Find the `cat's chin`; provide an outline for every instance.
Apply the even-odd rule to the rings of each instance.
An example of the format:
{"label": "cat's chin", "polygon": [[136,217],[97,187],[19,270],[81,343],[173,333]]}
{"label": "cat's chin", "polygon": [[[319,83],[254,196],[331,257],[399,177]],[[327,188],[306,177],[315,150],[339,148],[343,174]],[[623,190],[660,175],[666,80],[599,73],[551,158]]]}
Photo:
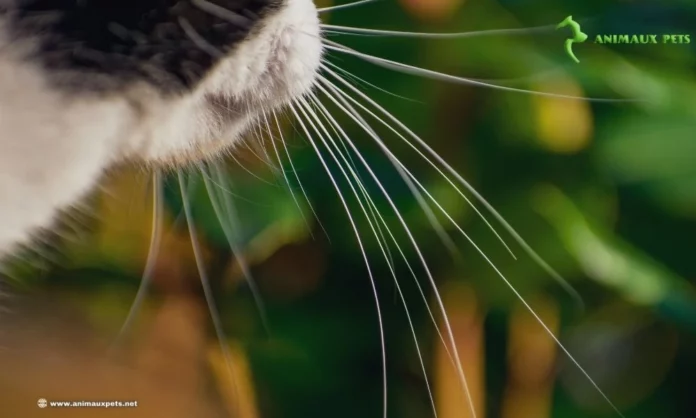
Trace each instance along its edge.
{"label": "cat's chin", "polygon": [[273,121],[274,113],[280,114],[287,105],[310,92],[316,80],[323,52],[317,10],[311,0],[286,0],[283,6],[265,19],[253,35],[235,47],[228,57],[219,63],[191,94],[163,100],[159,97],[138,92],[132,96],[144,101],[142,108],[146,110],[140,131],[136,131],[126,147],[128,156],[150,163],[177,165],[208,159],[229,150],[242,141],[249,129],[256,124]]}

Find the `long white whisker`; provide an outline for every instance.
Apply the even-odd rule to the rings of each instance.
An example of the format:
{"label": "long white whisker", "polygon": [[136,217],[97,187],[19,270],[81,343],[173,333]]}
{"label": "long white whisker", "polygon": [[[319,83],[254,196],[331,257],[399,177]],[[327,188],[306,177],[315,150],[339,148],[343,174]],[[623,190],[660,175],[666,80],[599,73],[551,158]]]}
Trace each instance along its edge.
{"label": "long white whisker", "polygon": [[[229,247],[239,266],[252,294],[254,301],[257,306],[263,327],[269,335],[270,329],[265,307],[259,291],[249,267],[241,250],[235,240],[232,224],[239,225],[239,219],[237,218],[234,206],[230,198],[222,193],[216,193],[217,189],[213,188],[208,177],[203,176],[204,184],[207,191],[211,204],[221,226]],[[217,165],[215,166],[213,174],[219,183],[224,183],[226,178]],[[221,208],[219,200],[222,200],[224,208]],[[201,172],[206,172],[205,167],[201,167]]]}
{"label": "long white whisker", "polygon": [[243,164],[239,160],[234,154],[235,153],[229,153],[230,156],[237,165],[253,177],[264,183],[273,187],[278,187],[278,185],[267,180],[254,173]]}
{"label": "long white whisker", "polygon": [[[354,182],[358,187],[368,207],[370,213],[370,217],[362,203],[359,203],[367,219],[394,280],[395,285],[400,299],[403,305],[416,350],[419,361],[424,377],[434,416],[437,417],[437,412],[422,353],[417,336],[406,300],[398,280],[387,241],[384,237],[382,230],[382,226],[391,237],[408,266],[408,261],[380,212],[364,186],[359,176],[351,166],[354,165],[352,161],[349,162],[335,142],[328,133],[322,123],[317,116],[313,114],[314,120],[320,125],[321,129],[333,146],[336,152],[341,158],[344,164],[350,172]],[[320,107],[320,112],[325,118],[329,117],[325,109],[314,95],[312,95],[313,102]],[[322,138],[323,145],[328,149],[330,149],[326,139]],[[350,179],[346,176],[345,171],[341,167],[341,170],[349,183],[351,183]],[[341,165],[333,153],[331,153],[337,165]],[[334,118],[333,122],[329,121],[330,124],[337,126]],[[356,194],[355,189],[352,185],[351,187]],[[306,103],[304,108],[309,108]],[[317,132],[321,139],[321,133]],[[370,219],[374,220],[374,225]]]}
{"label": "long white whisker", "polygon": [[324,47],[327,49],[344,53],[351,55],[378,66],[390,69],[407,74],[458,84],[486,87],[503,91],[519,93],[563,99],[581,100],[585,101],[611,103],[634,102],[641,101],[636,99],[591,98],[530,90],[523,89],[499,85],[451,75],[431,70],[425,69],[359,52],[332,41],[324,39]]}
{"label": "long white whisker", "polygon": [[[416,285],[422,297],[428,313],[448,355],[454,365],[454,360],[451,354],[432,311],[429,305],[428,300],[415,272],[396,239],[389,228],[385,226],[386,229],[414,279]],[[347,134],[325,106],[314,95],[315,101],[324,115],[335,128],[333,129],[340,131],[339,139],[342,137],[344,141],[352,142]],[[356,122],[360,127],[371,135],[377,135],[365,120],[347,103],[347,105],[351,112],[348,116]],[[416,188],[415,195],[425,205],[425,202]],[[404,176],[404,180],[407,184],[412,185],[410,178]],[[426,206],[430,214],[434,216],[430,208]],[[378,210],[377,213],[384,222],[381,215]],[[441,225],[435,220],[441,230]],[[327,95],[330,93],[323,91]],[[341,100],[340,95],[337,99]],[[400,169],[396,165],[395,168]],[[450,245],[454,246],[454,242]],[[455,247],[452,251],[456,251]],[[347,154],[350,151],[346,150]]]}
{"label": "long white whisker", "polygon": [[334,35],[338,36],[345,35],[349,35],[353,36],[370,38],[371,37],[377,37],[380,35],[360,34],[348,32],[345,32],[337,30],[327,29],[322,28],[322,36],[326,37],[329,36]]}
{"label": "long white whisker", "polygon": [[[390,154],[386,154],[392,164],[417,201],[422,210],[435,232],[453,257],[457,257],[459,253],[454,242],[439,221],[432,210],[408,176],[406,176],[402,168],[394,162],[394,157]],[[365,130],[371,132],[371,135],[377,135],[376,133],[348,101],[340,95],[336,94],[334,98],[339,100],[350,112],[348,116],[352,119]],[[339,126],[337,122],[333,118],[335,126]],[[325,113],[330,116],[329,112],[325,110]],[[329,94],[325,90],[324,94]]]}
{"label": "long white whisker", "polygon": [[[444,345],[445,349],[449,352],[443,336],[438,325],[424,292],[419,282],[416,274],[397,241],[389,229],[387,230],[404,260],[413,277],[437,332]],[[325,117],[329,119],[331,124],[335,126],[334,130],[338,130],[341,134],[337,136],[344,138],[344,141],[351,141],[348,135],[324,105],[315,97],[315,102],[319,105]],[[347,115],[370,135],[377,135],[369,125],[350,105],[350,103],[344,103],[351,112]],[[415,190],[414,194],[420,202],[422,202],[430,215],[434,217],[434,214],[427,205],[423,199],[420,193],[412,184],[411,178],[404,176],[404,182]],[[433,220],[436,224],[435,230],[442,230],[442,233],[446,235],[445,241],[449,240],[452,247],[452,251],[456,251],[455,245],[451,240],[437,220]],[[341,96],[337,96],[336,98],[343,101]],[[401,168],[395,164],[397,170]],[[328,96],[329,92],[323,91]],[[333,102],[334,97],[330,97]],[[316,86],[321,89],[320,85]],[[392,156],[388,155],[389,159]]]}
{"label": "long white whisker", "polygon": [[[367,194],[367,198],[369,199],[369,194],[364,186],[362,178],[358,172],[356,165],[343,141],[339,141],[346,153],[348,161],[345,163],[349,165],[350,172],[355,174],[356,178],[355,181],[363,195]],[[322,121],[317,118],[316,112],[312,111],[312,115],[322,129],[327,138],[331,139],[331,135],[327,131]],[[336,136],[338,136],[338,132],[336,129],[335,124],[332,124],[327,118],[325,113],[319,108],[319,112],[329,124]],[[377,226],[377,232],[380,236],[376,239],[386,242],[382,229],[378,223]],[[393,259],[390,248],[386,244],[386,253],[385,257],[387,257],[389,262],[393,263]],[[369,204],[373,201],[370,200],[368,204],[368,209],[373,217],[375,216],[374,211],[376,210],[376,206]],[[313,93],[310,93],[311,102],[319,106],[321,104]]]}
{"label": "long white whisker", "polygon": [[264,207],[268,207],[270,205],[255,201],[250,199],[232,191],[220,184],[209,176],[209,174],[204,171],[199,171],[203,177],[207,177],[210,182],[217,187],[220,191],[229,195],[237,199],[242,200],[253,205]]}
{"label": "long white whisker", "polygon": [[[291,197],[311,236],[314,240],[314,235],[310,226],[307,218],[301,206],[287,175],[287,173],[283,165],[279,152],[275,143],[275,139],[272,134],[269,122],[265,112],[262,113],[271,140],[270,141],[280,168],[280,172],[284,179]],[[277,122],[279,134],[281,137],[281,141],[285,141],[282,138],[282,132],[279,124]],[[311,205],[308,200],[308,204]]]}
{"label": "long white whisker", "polygon": [[[425,260],[405,221],[388,194],[372,171],[366,161],[362,158],[357,149],[342,128],[335,122],[336,127],[349,144],[353,150],[358,156],[375,181],[397,216],[402,226],[409,237],[411,242],[428,277],[432,286],[442,314],[450,343],[455,351],[454,355],[452,355],[429,305],[429,303],[413,269],[406,259],[406,264],[413,277],[437,332],[450,359],[456,368],[462,385],[468,398],[468,401],[474,418],[476,413],[461,362],[456,351],[456,346],[448,317],[443,305],[436,285]],[[350,112],[345,112],[350,116],[370,135],[377,135],[368,125],[360,123]],[[387,230],[389,234],[394,241],[398,251],[405,258],[404,254],[391,232]],[[321,85],[317,85],[334,103],[338,105],[330,94],[323,90]],[[322,104],[321,106],[328,112]]]}
{"label": "long white whisker", "polygon": [[[300,189],[316,221],[324,233],[328,241],[331,242],[329,235],[323,224],[320,220],[299,177],[299,175],[296,169],[287,146],[278,117],[274,109],[272,110],[272,114],[279,132],[281,144],[285,152],[292,171]],[[274,149],[277,157],[280,161],[280,155],[276,145],[272,143]],[[287,185],[290,185],[289,180]],[[288,180],[286,176],[286,181]]]}
{"label": "long white whisker", "polygon": [[[411,130],[407,126],[376,102],[338,76],[333,73],[337,80],[374,107],[393,123],[407,134],[419,145],[465,188],[489,211],[533,260],[551,277],[561,285],[568,294],[575,299],[576,303],[583,309],[584,303],[581,297],[573,287],[558,273],[545,262],[490,203],[464,178],[421,138]],[[466,196],[439,167],[418,148],[402,134],[396,130],[372,111],[336,87],[335,92],[347,99],[392,131],[439,173],[468,203],[490,227],[490,225]],[[321,81],[333,85],[328,80],[320,76]],[[324,69],[331,74],[330,70]],[[497,234],[493,228],[493,232]]]}
{"label": "long white whisker", "polygon": [[[444,304],[438,292],[436,283],[432,274],[427,266],[427,263],[415,239],[403,217],[391,198],[369,165],[363,158],[361,154],[356,152],[356,155],[369,173],[394,212],[408,237],[426,272],[430,282],[434,290],[434,293],[440,309],[443,315],[449,339],[454,348],[456,345],[453,332],[451,328]],[[461,383],[466,391],[473,418],[477,415],[475,410],[473,401],[458,353],[455,349],[454,356]],[[351,141],[349,144],[351,148],[355,148]]]}
{"label": "long white whisker", "polygon": [[[255,127],[258,131],[257,136],[258,140],[251,143],[249,143],[249,148],[253,155],[255,156],[268,167],[273,173],[277,175],[279,168],[274,165],[269,155],[265,146],[265,138],[263,133],[264,129],[259,122]],[[265,115],[265,110],[262,105],[262,109],[261,115],[265,125],[267,135],[272,141],[272,133],[269,126],[268,121]],[[252,146],[260,148],[262,153],[263,153],[263,157],[254,150]]]}
{"label": "long white whisker", "polygon": [[[204,294],[205,299],[209,309],[215,332],[221,348],[230,377],[234,383],[236,394],[235,399],[241,399],[239,386],[236,382],[234,367],[231,354],[228,346],[226,342],[227,340],[214,298],[213,292],[207,274],[203,265],[204,261],[193,218],[191,213],[191,209],[188,195],[184,185],[184,177],[181,171],[177,169],[177,174],[183,206],[195,260]],[[239,408],[238,400],[235,407]]]}
{"label": "long white whisker", "polygon": [[383,411],[383,418],[387,418],[387,382],[386,359],[386,346],[384,332],[384,326],[380,303],[374,277],[369,262],[368,256],[361,239],[357,225],[351,214],[350,209],[342,193],[338,184],[325,160],[317,146],[313,140],[309,131],[297,112],[294,106],[291,104],[290,109],[307,137],[308,141],[313,148],[341,201],[354,233],[364,260],[370,281],[375,301],[378,319],[381,346],[383,387],[383,396],[384,400]]}
{"label": "long white whisker", "polygon": [[373,84],[355,75],[335,64],[327,60],[323,59],[322,62],[323,64],[331,66],[333,68],[337,71],[342,73],[348,77],[352,79],[356,80],[356,84],[361,83],[391,96],[411,102],[423,104],[424,103],[413,99],[396,94]]}
{"label": "long white whisker", "polygon": [[146,262],[139,287],[126,319],[123,324],[114,342],[113,346],[120,344],[126,334],[131,327],[134,320],[141,308],[143,304],[151,283],[161,245],[162,229],[164,206],[162,178],[159,170],[155,170],[152,175],[153,195],[153,200],[152,227],[149,248]]}
{"label": "long white whisker", "polygon": [[[423,158],[448,182],[475,212],[480,219],[482,220],[511,255],[515,259],[517,258],[506,242],[488,220],[463,192],[453,183],[451,179],[443,173],[441,169],[425,156],[419,149],[412,145],[410,141],[399,132],[387,123],[361,104],[341,90],[336,88],[325,78],[319,75],[321,82],[328,83],[327,87],[336,89],[335,93],[337,97],[344,97],[375,118],[403,140]],[[360,93],[361,97],[368,97],[340,77],[339,75],[327,68],[323,69],[352,90]],[[397,158],[385,145],[381,148],[387,151],[388,158]],[[370,104],[375,102],[370,99]],[[400,166],[405,168],[401,163]]]}
{"label": "long white whisker", "polygon": [[[535,311],[506,277],[500,271],[485,253],[465,234],[465,236],[470,243],[515,295],[524,305],[529,312],[533,315],[538,322],[544,329],[549,336],[555,341],[558,346],[568,357],[583,374],[597,391],[614,410],[619,415],[623,417],[623,415],[589,374],[579,363],[575,358],[561,342],[557,336],[552,332]],[[396,118],[393,118],[395,123],[402,125]],[[403,129],[410,133],[412,132],[404,127]],[[326,83],[329,80],[323,79]],[[341,92],[337,88],[335,91]],[[375,102],[373,105],[378,106]]]}
{"label": "long white whisker", "polygon": [[[368,193],[364,186],[361,176],[357,173],[358,170],[345,144],[341,140],[341,145],[346,153],[348,161],[347,163],[354,169],[351,171],[356,173],[357,178],[356,183],[363,193]],[[325,113],[319,108],[319,112],[329,124],[336,136],[340,136],[334,124],[329,121]],[[381,228],[378,223],[377,228],[378,235],[385,243],[386,241]],[[388,261],[393,263],[393,258],[388,245],[387,244],[386,249]],[[320,106],[321,104],[314,94],[310,93],[311,98],[313,103]],[[324,133],[330,138],[330,136],[326,131],[326,129],[321,121],[318,121]],[[373,211],[377,209],[372,207],[374,206],[368,204],[368,208],[374,217]],[[316,119],[315,112],[313,112],[314,119]]]}
{"label": "long white whisker", "polygon": [[348,35],[355,35],[360,34],[365,35],[388,36],[411,38],[452,39],[457,39],[490,36],[496,36],[519,35],[533,34],[555,30],[555,25],[549,25],[527,28],[499,29],[465,32],[441,33],[411,32],[373,29],[326,24],[320,24],[321,28],[332,30],[336,33]]}
{"label": "long white whisker", "polygon": [[[375,139],[380,147],[390,160],[394,166],[401,175],[408,187],[412,189],[412,194],[418,199],[422,206],[428,209],[425,213],[433,218],[433,222],[438,226],[442,234],[449,238],[432,211],[429,206],[423,199],[421,190],[425,190],[428,197],[448,219],[461,233],[466,235],[459,225],[451,217],[443,207],[432,196],[419,181],[379,138],[373,130],[367,131],[367,123],[361,123],[354,118],[359,124],[365,130]],[[334,91],[335,86],[327,85],[334,93],[336,98],[343,99],[343,105],[347,107],[340,107],[343,112],[352,114],[356,113],[355,109],[339,94]],[[456,248],[450,238],[446,243],[449,242],[452,247],[450,251],[457,255]],[[329,95],[329,92],[320,85],[318,87],[324,94]]]}

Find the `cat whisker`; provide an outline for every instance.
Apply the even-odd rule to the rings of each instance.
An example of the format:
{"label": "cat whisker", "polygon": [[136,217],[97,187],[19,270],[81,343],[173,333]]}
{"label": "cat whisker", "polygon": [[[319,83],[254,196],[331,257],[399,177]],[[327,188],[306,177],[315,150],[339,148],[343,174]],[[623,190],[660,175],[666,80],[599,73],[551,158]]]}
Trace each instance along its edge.
{"label": "cat whisker", "polygon": [[[573,287],[558,273],[546,263],[505,219],[478,191],[422,139],[397,118],[372,99],[333,73],[335,78],[353,92],[372,106],[411,138],[429,154],[431,158],[425,155],[416,145],[379,116],[351,97],[343,93],[340,89],[336,89],[337,94],[342,95],[394,133],[440,174],[447,183],[469,204],[510,252],[509,248],[483,215],[456,184],[444,173],[440,167],[444,169],[461,185],[474,196],[513,238],[533,260],[569,294],[580,308],[584,310],[584,303],[581,297]],[[320,79],[328,81],[320,75]],[[330,74],[330,70],[324,69]],[[438,162],[438,166],[432,159]]]}
{"label": "cat whisker", "polygon": [[[287,147],[281,126],[276,111],[272,109],[272,113],[280,136],[280,141],[291,168],[291,170],[295,178],[309,208],[318,224],[323,231],[330,244],[331,241],[329,235],[323,224],[319,218],[300,179],[299,174],[296,169],[290,153]],[[271,142],[279,162],[281,159],[280,154],[274,141]],[[292,191],[292,186],[291,186],[288,178],[286,176],[286,181]],[[304,218],[304,214],[300,207],[300,212],[302,212]],[[299,202],[295,200],[298,205],[299,209]]]}
{"label": "cat whisker", "polygon": [[638,102],[643,100],[637,99],[599,98],[575,96],[556,93],[552,93],[504,86],[452,75],[409,65],[359,52],[332,41],[325,39],[323,41],[326,49],[344,53],[350,55],[379,66],[399,72],[412,75],[451,83],[483,87],[509,92],[520,93],[553,98],[605,103],[619,103]]}
{"label": "cat whisker", "polygon": [[230,152],[229,155],[236,164],[246,172],[253,177],[262,182],[270,186],[274,187],[278,187],[278,184],[272,182],[263,178],[255,173],[244,165],[236,156],[234,152]]}
{"label": "cat whisker", "polygon": [[[466,195],[453,183],[451,179],[443,173],[441,169],[431,161],[415,147],[410,146],[415,150],[432,166],[436,169],[441,176],[448,182],[484,222],[515,260],[516,258],[514,253],[505,241],[487,219]],[[337,96],[342,96],[351,101],[358,106],[369,113],[409,145],[411,143],[405,137],[390,125],[360,104],[339,89],[336,89]],[[345,83],[352,91],[360,91],[348,83],[337,74],[324,66],[324,70],[342,83]],[[322,76],[319,76],[321,82],[326,83],[335,88],[335,86]],[[387,155],[391,158],[396,158],[390,151]],[[382,149],[389,150],[386,146]],[[360,92],[361,96],[364,93]],[[404,165],[398,164],[402,167]]]}
{"label": "cat whisker", "polygon": [[377,290],[375,280],[366,250],[362,241],[360,233],[347,202],[341,191],[337,181],[333,175],[322,154],[312,137],[309,130],[298,113],[296,106],[304,113],[302,108],[297,101],[293,101],[289,107],[296,120],[300,125],[308,141],[314,150],[329,179],[337,193],[354,233],[359,247],[364,260],[374,297],[379,328],[381,351],[383,387],[383,418],[387,418],[387,380],[386,357],[386,345],[384,331],[384,324],[381,307]]}
{"label": "cat whisker", "polygon": [[[264,145],[266,137],[264,135],[264,130],[259,120],[259,123],[253,123],[253,129],[254,141],[245,141],[245,144],[248,150],[260,161],[269,168],[270,171],[277,175],[279,169],[273,163]],[[266,129],[267,136],[271,135],[270,130]],[[265,110],[262,110],[261,115],[265,115]],[[263,155],[259,155],[259,149]]]}
{"label": "cat whisker", "polygon": [[322,35],[326,36],[329,35],[334,36],[332,35],[339,36],[352,36],[373,37],[377,37],[380,35],[362,34],[342,31],[329,29],[322,29]]}
{"label": "cat whisker", "polygon": [[[456,349],[456,343],[448,316],[433,276],[415,238],[400,212],[388,193],[381,183],[376,175],[369,165],[359,152],[352,141],[347,141],[348,145],[352,148],[355,154],[369,173],[392,209],[408,238],[415,251],[432,287],[440,312],[441,312],[448,339],[453,349],[454,353],[451,357],[454,361],[460,382],[466,394],[471,411],[473,417],[477,417],[472,397],[459,355]],[[372,130],[368,128],[367,133],[370,134]],[[333,100],[336,105],[340,106],[337,101]],[[344,110],[349,116],[350,112]],[[327,94],[331,100],[332,96]],[[338,125],[337,129],[342,130]],[[426,299],[426,306],[429,305]],[[446,348],[448,345],[443,342]],[[320,85],[316,86],[321,89]]]}
{"label": "cat whisker", "polygon": [[194,257],[205,299],[209,309],[214,328],[225,362],[229,376],[235,388],[235,403],[238,410],[240,409],[239,400],[242,399],[239,385],[236,381],[236,375],[231,353],[227,343],[227,339],[217,307],[214,297],[212,288],[205,269],[202,249],[198,240],[197,232],[192,215],[188,193],[184,185],[185,181],[184,175],[179,168],[177,175],[184,213],[191,241]]}
{"label": "cat whisker", "polygon": [[[520,301],[558,346],[598,392],[619,416],[624,417],[619,410],[589,374],[561,342],[557,336],[553,333],[536,312],[513,285],[472,239],[465,233],[464,236],[474,248],[484,259],[487,263],[503,281],[506,285]],[[366,98],[374,106],[406,132],[413,137],[418,139],[420,144],[421,139],[389,113],[376,103],[370,99]],[[343,96],[375,117],[374,113],[370,111],[343,92]],[[358,94],[363,94],[348,83],[344,83],[350,88]],[[385,124],[388,128],[392,129],[389,124],[377,117],[377,120]],[[331,83],[324,78],[320,76],[321,83]],[[437,154],[428,147],[425,148],[437,156]],[[339,89],[335,89],[334,92],[342,93]],[[451,167],[441,162],[446,168]],[[457,178],[462,178],[458,174]],[[403,138],[399,133],[395,132]],[[426,194],[430,194],[425,191]]]}
{"label": "cat whisker", "polygon": [[[290,194],[306,227],[310,235],[314,240],[314,235],[308,221],[292,186],[290,182],[283,164],[275,142],[276,142],[265,110],[262,115],[271,144],[277,161],[279,166],[279,171],[283,178]],[[282,131],[278,123],[278,125],[278,131],[282,138]],[[276,117],[276,124],[278,122]],[[296,177],[297,173],[295,173]],[[307,200],[308,204],[309,200]]]}
{"label": "cat whisker", "polygon": [[[453,257],[459,257],[459,252],[455,244],[435,215],[428,204],[424,200],[421,193],[414,186],[411,180],[404,174],[402,169],[392,160],[392,156],[387,153],[387,156],[413,195],[437,235]],[[359,125],[364,130],[372,136],[378,135],[351,105],[348,101],[339,94],[334,94],[331,100],[338,99],[350,112],[349,117]],[[324,94],[329,95],[329,92],[323,89],[320,84],[317,87],[324,92]],[[334,118],[332,116],[333,125],[340,126]],[[325,113],[330,116],[329,112],[325,110]],[[318,99],[316,103],[321,103]]]}
{"label": "cat whisker", "polygon": [[[322,141],[326,148],[330,148],[326,139],[333,145],[334,149],[350,172],[354,183],[358,186],[369,211],[369,216],[363,204],[359,203],[371,228],[392,276],[400,299],[405,312],[414,343],[435,418],[438,416],[421,349],[405,296],[399,283],[389,248],[388,242],[384,236],[383,229],[387,231],[402,257],[413,273],[406,257],[373,200],[369,194],[355,168],[349,152],[345,146],[345,141],[351,141],[346,135],[343,140],[337,135],[345,150],[345,155],[328,133],[319,118],[314,115],[316,121],[326,136]],[[316,96],[312,95],[312,102],[319,107],[319,111],[331,126],[335,129],[340,128],[335,119],[331,117],[327,110],[321,103]],[[334,157],[336,164],[340,166],[340,162]],[[346,175],[346,179],[350,184],[350,180]],[[360,200],[356,192],[356,199]],[[346,170],[340,169],[345,174]]]}
{"label": "cat whisker", "polygon": [[[362,194],[366,193],[366,189],[364,185],[364,182],[358,171],[357,167],[353,159],[344,142],[340,141],[348,161],[346,163],[349,167],[347,168],[351,169],[351,173],[355,173],[356,178],[355,181]],[[340,138],[340,137],[335,125],[328,120],[321,108],[318,108],[319,112],[327,122],[332,129],[335,135]],[[393,265],[393,258],[389,246],[385,246],[386,254],[385,256],[389,262]],[[331,139],[332,138],[320,120],[316,121],[322,129],[327,138]],[[310,93],[311,102],[317,107],[321,104],[314,94]],[[377,223],[377,231],[379,235],[377,239],[381,238],[384,242],[385,238],[382,230]],[[368,203],[368,208],[372,216],[374,216],[374,207]],[[316,111],[312,110],[312,115],[316,120]]]}
{"label": "cat whisker", "polygon": [[[454,359],[451,354],[436,320],[424,291],[412,266],[395,237],[385,223],[385,228],[401,256],[413,278],[422,298],[428,313],[448,355],[454,364]],[[320,108],[322,113],[340,133],[337,137],[343,142],[352,142],[347,134],[341,127],[337,120],[331,114],[315,95],[315,102]],[[358,125],[370,135],[377,135],[374,131],[348,103],[347,106],[350,111],[349,117],[355,121]],[[341,99],[339,95],[338,97],[330,97],[332,101],[336,98]],[[358,152],[357,147],[351,146],[355,151],[353,152]],[[330,96],[330,92],[322,91],[328,96]],[[383,218],[380,213],[380,218],[384,224]],[[423,268],[428,269],[427,264]]]}
{"label": "cat whisker", "polygon": [[363,79],[355,75],[335,64],[327,60],[322,60],[322,63],[329,66],[333,68],[337,71],[343,74],[348,78],[355,80],[356,84],[363,84],[396,98],[397,98],[415,103],[424,104],[423,102],[419,101],[403,96],[394,93],[382,88]]}
{"label": "cat whisker", "polygon": [[112,345],[112,350],[119,346],[132,325],[144,302],[152,281],[158,255],[161,247],[162,231],[162,226],[164,219],[164,208],[163,185],[160,170],[154,170],[152,176],[152,193],[153,199],[152,226],[148,254],[138,290],[124,322]]}
{"label": "cat whisker", "polygon": [[202,177],[206,177],[209,182],[216,186],[219,191],[228,194],[228,195],[256,206],[265,207],[269,207],[270,205],[252,200],[230,190],[212,178],[210,176],[207,172],[199,171]]}
{"label": "cat whisker", "polygon": [[[273,134],[267,115],[268,111],[264,109],[261,113],[261,117],[263,120],[263,125],[260,129],[266,131],[266,137],[262,136],[262,140],[258,143],[262,151],[265,161],[269,167],[276,175],[283,169],[282,166],[277,167],[273,164],[273,160],[270,155],[266,146],[266,138],[270,142],[274,142],[274,138]],[[280,161],[277,162],[280,164]]]}
{"label": "cat whisker", "polygon": [[[203,176],[204,184],[208,194],[213,209],[222,229],[229,246],[230,250],[235,258],[249,288],[258,310],[262,325],[268,334],[270,334],[269,322],[267,318],[266,309],[258,288],[240,247],[236,242],[235,237],[235,227],[240,224],[232,199],[227,195],[222,194],[213,187],[207,176]],[[219,183],[226,185],[226,177],[221,171],[217,164],[213,169],[213,175]],[[206,167],[201,167],[201,172],[207,172]],[[223,207],[219,206],[221,200]]]}
{"label": "cat whisker", "polygon": [[368,4],[373,3],[380,0],[360,0],[350,3],[342,5],[331,6],[317,9],[318,13],[324,13],[338,10],[345,9]]}
{"label": "cat whisker", "polygon": [[322,29],[329,30],[334,33],[351,36],[360,35],[385,36],[407,38],[451,39],[458,39],[489,36],[528,35],[546,32],[555,30],[556,25],[548,25],[526,28],[497,29],[466,32],[436,33],[400,31],[384,30],[345,26],[326,24],[319,24]]}
{"label": "cat whisker", "polygon": [[517,77],[499,78],[494,79],[482,78],[469,78],[472,80],[485,83],[510,84],[521,83],[535,81],[539,81],[556,76],[556,77],[563,74],[563,68],[552,68],[548,69],[539,71],[526,75]]}

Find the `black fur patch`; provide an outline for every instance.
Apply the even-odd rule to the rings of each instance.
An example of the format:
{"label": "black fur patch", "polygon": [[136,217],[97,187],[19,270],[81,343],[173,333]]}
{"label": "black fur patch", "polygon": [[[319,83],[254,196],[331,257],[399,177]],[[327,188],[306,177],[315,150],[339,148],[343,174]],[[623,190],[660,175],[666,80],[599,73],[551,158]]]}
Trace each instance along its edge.
{"label": "black fur patch", "polygon": [[204,10],[191,0],[14,0],[15,5],[1,12],[9,17],[11,34],[21,39],[38,35],[40,47],[35,57],[49,70],[56,73],[56,82],[81,90],[96,90],[100,92],[112,92],[136,81],[146,81],[158,87],[164,93],[181,93],[195,86],[219,59],[254,30],[262,18],[279,7],[283,0],[206,0],[207,3],[232,12],[239,18],[228,19],[218,13]]}

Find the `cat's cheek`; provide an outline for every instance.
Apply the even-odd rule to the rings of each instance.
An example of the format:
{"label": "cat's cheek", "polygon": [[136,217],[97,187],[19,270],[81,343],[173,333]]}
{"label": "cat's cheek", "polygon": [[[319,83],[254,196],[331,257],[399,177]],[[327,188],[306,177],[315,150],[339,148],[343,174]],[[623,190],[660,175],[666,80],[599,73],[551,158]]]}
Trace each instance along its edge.
{"label": "cat's cheek", "polygon": [[94,187],[105,169],[117,159],[118,144],[132,117],[132,112],[124,101],[118,100],[68,98],[52,90],[39,70],[25,63],[17,63],[6,56],[0,62],[0,254],[7,252],[17,243],[26,242],[37,228],[50,227],[54,217],[59,210],[68,208]]}

